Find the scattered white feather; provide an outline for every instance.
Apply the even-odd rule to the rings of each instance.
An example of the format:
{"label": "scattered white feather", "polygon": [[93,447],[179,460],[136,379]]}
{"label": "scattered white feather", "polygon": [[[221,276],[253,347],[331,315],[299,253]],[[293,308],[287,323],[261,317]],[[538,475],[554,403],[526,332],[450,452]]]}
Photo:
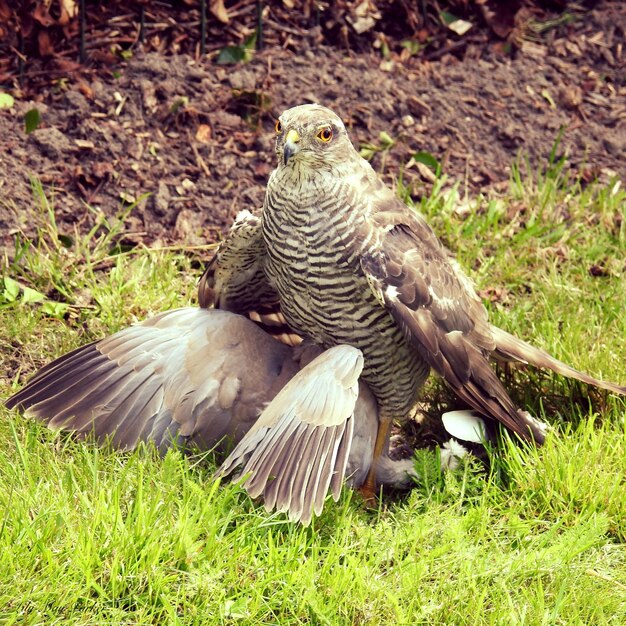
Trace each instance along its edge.
{"label": "scattered white feather", "polygon": [[386,289],[385,293],[388,299],[391,300],[397,300],[398,298],[398,289],[394,286],[393,285],[389,285]]}
{"label": "scattered white feather", "polygon": [[449,434],[463,441],[477,443],[481,443],[487,438],[485,424],[481,417],[474,411],[470,410],[459,410],[444,413],[441,417],[444,427]]}
{"label": "scattered white feather", "polygon": [[444,471],[455,471],[459,466],[462,458],[469,454],[469,452],[464,446],[454,439],[453,438],[444,443],[440,450],[440,455],[441,469]]}
{"label": "scattered white feather", "polygon": [[416,472],[414,459],[410,458],[409,459],[393,460],[383,454],[376,462],[376,479],[378,485],[390,485],[397,488],[407,488],[414,483],[414,479],[419,479]]}
{"label": "scattered white feather", "polygon": [[548,424],[536,418],[528,413],[529,412],[523,411],[524,415],[527,421],[532,424],[545,436],[550,428]]}
{"label": "scattered white feather", "polygon": [[234,222],[238,223],[246,221],[252,217],[253,217],[253,215],[249,210],[245,209],[240,211],[236,214]]}

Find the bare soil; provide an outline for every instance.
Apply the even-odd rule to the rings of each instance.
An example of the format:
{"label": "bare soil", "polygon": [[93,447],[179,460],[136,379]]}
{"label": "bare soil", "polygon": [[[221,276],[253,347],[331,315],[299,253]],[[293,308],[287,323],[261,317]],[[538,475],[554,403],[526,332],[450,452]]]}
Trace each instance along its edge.
{"label": "bare soil", "polygon": [[[384,132],[395,142],[389,149],[374,151],[373,164],[390,183],[401,174],[417,196],[427,192],[432,180],[427,169],[410,161],[413,154],[422,150],[436,156],[451,181],[459,181],[470,193],[496,191],[509,180],[511,163],[522,152],[534,168],[544,166],[562,127],[558,155],[567,155],[569,167],[585,181],[616,176],[626,180],[626,76],[625,71],[626,5],[609,1],[575,22],[560,26],[534,41],[524,41],[514,55],[502,53],[502,45],[481,41],[463,46],[461,56],[443,54],[435,60],[385,60],[378,53],[356,54],[316,44],[314,33],[299,42],[298,53],[276,47],[265,50],[245,65],[224,66],[186,56],[165,56],[157,53],[137,54],[117,69],[71,83],[31,101],[18,101],[12,110],[0,110],[0,242],[11,256],[13,236],[20,230],[33,236],[31,177],[38,177],[54,207],[61,232],[71,235],[75,225],[83,232],[95,223],[98,211],[113,217],[127,204],[138,201],[125,225],[124,242],[158,245],[174,242],[195,244],[216,240],[239,210],[261,206],[267,178],[273,166],[273,121],[283,109],[313,100],[335,109],[346,121],[355,144],[385,147],[379,133]],[[23,126],[23,114],[34,106],[42,113],[40,127],[27,136]]]}

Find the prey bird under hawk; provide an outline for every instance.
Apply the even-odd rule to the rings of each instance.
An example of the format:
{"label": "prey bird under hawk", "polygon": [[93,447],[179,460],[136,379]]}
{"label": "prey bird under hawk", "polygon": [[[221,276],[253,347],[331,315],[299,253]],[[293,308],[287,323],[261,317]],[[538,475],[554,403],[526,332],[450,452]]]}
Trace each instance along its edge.
{"label": "prey bird under hawk", "polygon": [[[344,344],[325,351],[293,334],[276,311],[277,295],[266,279],[259,247],[261,218],[242,210],[211,261],[199,285],[200,308],[188,307],[168,311],[65,354],[42,368],[4,404],[54,428],[72,432],[79,438],[89,438],[128,451],[143,443],[153,443],[162,454],[174,445],[190,449],[227,451],[229,443],[236,446],[218,470],[224,476],[241,466],[242,485],[252,497],[263,497],[266,509],[288,512],[289,518],[306,524],[321,511],[329,490],[336,501],[344,479],[354,488],[362,485],[374,462],[377,484],[407,489],[416,477],[413,459],[393,459],[387,454],[372,458],[378,427],[377,404],[366,384],[359,381],[363,363],[362,352]],[[474,441],[483,435],[475,421],[463,414],[448,431],[464,440]],[[455,441],[445,442],[440,453],[441,469],[453,469],[467,451]],[[232,311],[244,312],[249,319]]]}
{"label": "prey bird under hawk", "polygon": [[[278,303],[289,328],[323,348],[345,344],[361,349],[364,359],[362,375],[378,402],[379,427],[374,452],[375,459],[386,451],[391,421],[409,418],[431,369],[440,374],[457,396],[481,415],[496,420],[523,439],[543,443],[545,426],[515,405],[489,363],[492,358],[533,364],[617,393],[626,394],[626,387],[598,380],[572,368],[489,323],[486,310],[467,276],[421,215],[404,204],[381,180],[354,148],[340,117],[329,109],[312,103],[285,110],[276,123],[276,168],[270,176],[261,217],[251,217],[237,253],[237,275],[224,290],[220,276],[209,267],[200,286],[219,305],[243,313],[250,303],[263,306]],[[367,498],[373,495],[376,484],[374,463],[362,490]],[[269,459],[274,457],[270,440],[257,443]]]}
{"label": "prey bird under hawk", "polygon": [[[195,450],[227,450],[228,444],[239,444],[224,462],[222,474],[235,462],[243,464],[244,487],[252,497],[262,496],[268,510],[286,511],[291,519],[308,525],[314,512],[319,516],[329,490],[337,501],[344,479],[359,488],[371,467],[378,422],[376,401],[359,377],[363,361],[360,351],[350,346],[338,346],[325,351],[306,343],[294,348],[277,341],[251,320],[227,311],[188,307],[171,310],[64,355],[40,369],[23,388],[6,401],[6,407],[18,409],[53,428],[73,432],[79,438],[91,438],[126,451],[151,441],[162,454],[175,445]],[[392,459],[384,454],[376,459],[377,484],[408,488],[415,474],[412,459]],[[266,439],[272,440],[273,460],[249,454],[250,447]],[[441,452],[442,468],[454,467],[453,455],[462,455],[464,450],[445,445]],[[300,453],[292,458],[288,453],[293,447]]]}

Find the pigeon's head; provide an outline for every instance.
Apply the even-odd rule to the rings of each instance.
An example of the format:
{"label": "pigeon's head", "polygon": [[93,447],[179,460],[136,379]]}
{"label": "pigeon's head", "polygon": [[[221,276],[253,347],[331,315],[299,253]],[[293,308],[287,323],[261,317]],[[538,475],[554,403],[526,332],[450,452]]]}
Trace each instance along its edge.
{"label": "pigeon's head", "polygon": [[355,152],[341,118],[331,110],[318,104],[305,104],[284,111],[276,122],[276,151],[279,167],[307,168],[311,167],[322,169],[333,167],[353,157]]}

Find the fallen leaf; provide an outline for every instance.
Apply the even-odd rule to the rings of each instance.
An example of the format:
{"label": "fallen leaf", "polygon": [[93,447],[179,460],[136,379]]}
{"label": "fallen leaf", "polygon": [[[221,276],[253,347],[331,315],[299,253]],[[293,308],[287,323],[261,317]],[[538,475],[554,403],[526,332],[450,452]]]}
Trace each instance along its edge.
{"label": "fallen leaf", "polygon": [[92,100],[93,98],[93,91],[90,86],[86,83],[82,81],[78,83],[78,90],[88,99]]}
{"label": "fallen leaf", "polygon": [[228,13],[224,5],[224,0],[212,0],[210,3],[210,11],[221,23],[228,24],[230,20]]}
{"label": "fallen leaf", "polygon": [[69,21],[78,15],[78,5],[76,0],[60,0],[60,16],[58,22],[61,25],[67,25]]}
{"label": "fallen leaf", "polygon": [[14,99],[12,95],[4,92],[0,92],[0,109],[9,109],[13,107],[14,103]]}
{"label": "fallen leaf", "polygon": [[46,57],[53,56],[54,52],[54,48],[51,41],[49,33],[47,30],[41,30],[38,34],[38,46],[39,52],[42,57]]}
{"label": "fallen leaf", "polygon": [[206,144],[210,142],[211,138],[211,127],[206,124],[200,124],[197,129],[195,136],[195,139],[201,143]]}
{"label": "fallen leaf", "polygon": [[419,161],[415,161],[415,165],[423,179],[429,182],[436,182],[436,176],[434,172],[427,166]]}
{"label": "fallen leaf", "polygon": [[40,114],[38,109],[34,108],[26,112],[24,116],[24,124],[26,135],[31,133],[38,128],[40,121]]}
{"label": "fallen leaf", "polygon": [[352,27],[357,34],[362,34],[370,30],[375,26],[377,21],[381,19],[381,15],[374,4],[369,2],[369,0],[364,0],[353,8],[351,14],[346,16],[346,20]]}
{"label": "fallen leaf", "polygon": [[463,35],[472,28],[473,24],[469,22],[456,17],[456,16],[446,11],[441,11],[440,16],[443,22],[448,28],[454,32],[459,35]]}
{"label": "fallen leaf", "polygon": [[[414,161],[418,164],[422,164],[428,167],[432,171],[436,172],[440,169],[440,165],[437,159],[431,154],[423,151],[419,151],[412,156],[413,161]],[[418,167],[419,170],[422,171],[422,169]]]}
{"label": "fallen leaf", "polygon": [[50,15],[49,10],[49,2],[43,1],[40,0],[32,13],[32,17],[44,27],[48,27],[54,24],[55,22],[54,18]]}
{"label": "fallen leaf", "polygon": [[552,109],[556,109],[557,108],[553,98],[547,89],[543,89],[540,93],[543,98],[547,101]]}
{"label": "fallen leaf", "polygon": [[75,142],[76,146],[82,149],[91,149],[95,148],[95,144],[92,141],[88,140],[76,139]]}
{"label": "fallen leaf", "polygon": [[58,69],[63,72],[68,73],[75,71],[81,68],[81,64],[78,62],[69,59],[65,59],[59,56],[55,57],[55,63]]}
{"label": "fallen leaf", "polygon": [[485,21],[495,34],[503,39],[507,38],[513,30],[515,23],[515,16],[520,7],[520,2],[516,0],[509,2],[499,2],[495,0],[484,0],[478,2]]}
{"label": "fallen leaf", "polygon": [[471,29],[473,25],[469,22],[465,20],[459,19],[448,24],[448,28],[460,36],[464,35],[467,32]]}
{"label": "fallen leaf", "polygon": [[0,23],[4,22],[8,22],[12,14],[12,10],[8,5],[6,0],[0,0]]}

